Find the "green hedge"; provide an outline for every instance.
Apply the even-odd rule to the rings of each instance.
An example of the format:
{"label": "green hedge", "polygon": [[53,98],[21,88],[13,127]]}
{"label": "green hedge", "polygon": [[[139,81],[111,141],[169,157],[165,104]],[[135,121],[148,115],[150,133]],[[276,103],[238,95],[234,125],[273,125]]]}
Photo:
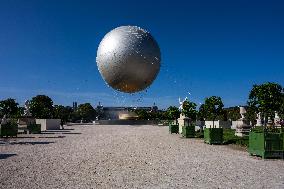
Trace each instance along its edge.
{"label": "green hedge", "polygon": [[169,124],[169,132],[170,134],[174,133],[178,134],[179,132],[179,125],[177,124]]}
{"label": "green hedge", "polygon": [[204,131],[204,142],[210,144],[223,144],[223,128],[205,128]]}
{"label": "green hedge", "polygon": [[0,137],[6,136],[6,137],[10,136],[10,137],[14,136],[17,137],[18,130],[18,126],[17,123],[12,121],[13,122],[9,122],[3,125],[1,125],[0,133]]}
{"label": "green hedge", "polygon": [[249,138],[248,136],[244,137],[241,137],[235,136],[235,130],[231,129],[225,129],[224,128],[223,133],[224,144],[237,144],[239,145],[248,147],[249,143]]}

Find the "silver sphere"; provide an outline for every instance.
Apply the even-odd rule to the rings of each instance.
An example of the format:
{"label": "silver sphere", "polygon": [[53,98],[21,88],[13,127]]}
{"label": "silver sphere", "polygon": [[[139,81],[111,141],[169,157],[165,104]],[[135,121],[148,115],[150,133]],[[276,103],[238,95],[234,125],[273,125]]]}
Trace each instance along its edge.
{"label": "silver sphere", "polygon": [[150,33],[140,27],[134,26],[122,26],[114,29],[105,35],[98,47],[96,60],[99,72],[108,85],[117,90],[128,93],[134,93],[145,89],[150,86],[155,79],[160,69],[160,65],[161,55],[159,47],[157,43]]}

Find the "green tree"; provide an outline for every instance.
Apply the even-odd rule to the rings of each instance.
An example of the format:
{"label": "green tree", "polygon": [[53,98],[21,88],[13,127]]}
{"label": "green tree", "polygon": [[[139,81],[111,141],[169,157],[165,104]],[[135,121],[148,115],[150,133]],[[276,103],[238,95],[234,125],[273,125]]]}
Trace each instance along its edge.
{"label": "green tree", "polygon": [[193,102],[189,102],[191,101],[187,100],[183,102],[182,106],[183,110],[182,108],[182,114],[189,118],[190,119],[189,122],[195,121],[196,120],[197,112],[196,107],[197,105]]}
{"label": "green tree", "polygon": [[197,116],[197,117],[200,121],[204,121],[206,119],[207,115],[207,113],[205,109],[205,105],[203,104],[201,104],[200,108],[199,106],[199,110]]}
{"label": "green tree", "polygon": [[134,112],[138,115],[138,119],[143,120],[147,120],[151,118],[151,114],[150,116],[149,114],[146,110],[140,109],[136,109]]}
{"label": "green tree", "polygon": [[282,94],[282,98],[281,105],[279,112],[279,115],[282,120],[284,120],[284,94]]}
{"label": "green tree", "polygon": [[233,121],[235,121],[241,118],[240,112],[240,108],[237,106],[233,107],[227,108],[225,110],[227,115],[227,119],[229,119]]}
{"label": "green tree", "polygon": [[251,91],[250,91],[248,103],[249,107],[250,107],[258,112],[260,112],[264,114],[265,119],[266,121],[268,116],[273,117],[275,111],[280,112],[283,104],[283,90],[282,86],[276,83],[274,83],[269,82],[259,85],[253,85],[253,87]]}
{"label": "green tree", "polygon": [[95,110],[90,103],[83,103],[85,104],[80,104],[78,107],[77,112],[80,116],[80,118],[84,121],[88,122],[92,120],[95,120],[96,116],[97,115]]}
{"label": "green tree", "polygon": [[54,118],[61,119],[63,123],[64,123],[68,122],[71,118],[71,115],[73,111],[71,107],[67,106],[66,107],[61,105],[55,105],[53,110],[54,114]]}
{"label": "green tree", "polygon": [[72,108],[72,111],[70,115],[71,122],[77,122],[81,120],[82,118],[76,110],[75,112]]}
{"label": "green tree", "polygon": [[14,100],[16,99],[9,98],[8,99],[0,101],[0,113],[2,118],[5,114],[8,117],[17,117],[19,116],[18,114],[19,110],[18,103]]}
{"label": "green tree", "polygon": [[224,114],[223,108],[224,106],[221,97],[216,96],[212,96],[210,97],[205,99],[204,108],[205,113],[206,111],[206,120],[213,120],[213,125],[214,127],[214,122],[218,116],[222,116],[220,115]]}
{"label": "green tree", "polygon": [[53,102],[51,98],[45,95],[38,95],[34,97],[33,97],[31,101],[30,102],[30,111],[33,117],[41,119],[49,119],[53,117]]}
{"label": "green tree", "polygon": [[174,106],[170,106],[167,110],[167,115],[170,117],[167,117],[171,120],[175,120],[177,124],[177,119],[179,118],[180,114],[180,112],[178,108]]}
{"label": "green tree", "polygon": [[256,123],[257,113],[255,109],[256,108],[250,107],[248,106],[246,110],[245,118],[250,122],[253,124],[251,125],[255,125]]}

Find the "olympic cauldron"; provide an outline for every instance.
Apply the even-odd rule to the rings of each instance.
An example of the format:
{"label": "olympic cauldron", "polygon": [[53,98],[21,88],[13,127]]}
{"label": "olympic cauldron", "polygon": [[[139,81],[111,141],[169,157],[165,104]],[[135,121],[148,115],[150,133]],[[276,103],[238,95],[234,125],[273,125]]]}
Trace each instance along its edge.
{"label": "olympic cauldron", "polygon": [[98,47],[96,60],[99,72],[107,84],[118,91],[129,93],[134,93],[145,89],[150,86],[155,79],[160,69],[161,55],[159,47],[157,43],[150,33],[140,27],[134,26],[121,26],[114,29],[105,35]]}

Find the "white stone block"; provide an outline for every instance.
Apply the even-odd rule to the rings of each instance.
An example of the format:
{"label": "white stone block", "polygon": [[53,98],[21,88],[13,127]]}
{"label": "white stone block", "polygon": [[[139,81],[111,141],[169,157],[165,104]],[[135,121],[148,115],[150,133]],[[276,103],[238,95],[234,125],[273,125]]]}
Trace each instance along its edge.
{"label": "white stone block", "polygon": [[208,128],[231,128],[232,123],[230,122],[232,121],[224,121],[216,120],[218,121],[214,121],[214,125],[213,126],[213,121],[205,121],[205,127]]}
{"label": "white stone block", "polygon": [[41,131],[52,130],[58,130],[60,129],[61,119],[36,119],[36,124],[41,124]]}

